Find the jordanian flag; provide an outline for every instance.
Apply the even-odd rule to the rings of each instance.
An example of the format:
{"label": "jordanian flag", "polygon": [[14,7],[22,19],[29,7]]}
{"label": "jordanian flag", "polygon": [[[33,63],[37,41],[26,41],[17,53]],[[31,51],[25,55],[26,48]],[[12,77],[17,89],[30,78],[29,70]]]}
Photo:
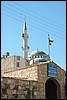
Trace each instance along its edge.
{"label": "jordanian flag", "polygon": [[50,46],[54,41],[50,39],[50,35],[48,33],[48,40]]}

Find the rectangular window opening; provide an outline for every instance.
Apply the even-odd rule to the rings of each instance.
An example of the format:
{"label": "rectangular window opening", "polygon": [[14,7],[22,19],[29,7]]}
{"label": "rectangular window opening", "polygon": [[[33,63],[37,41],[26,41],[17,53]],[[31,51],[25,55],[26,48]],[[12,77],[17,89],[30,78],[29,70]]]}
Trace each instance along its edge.
{"label": "rectangular window opening", "polygon": [[19,62],[17,62],[17,67],[21,67],[19,65]]}

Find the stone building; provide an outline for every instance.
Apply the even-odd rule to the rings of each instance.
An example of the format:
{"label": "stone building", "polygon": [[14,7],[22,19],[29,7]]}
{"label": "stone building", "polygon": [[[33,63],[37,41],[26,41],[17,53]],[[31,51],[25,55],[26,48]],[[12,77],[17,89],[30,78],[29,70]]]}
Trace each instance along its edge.
{"label": "stone building", "polygon": [[[8,90],[7,88],[4,94],[2,94],[2,98],[8,98],[6,99],[13,98],[17,98],[21,99],[20,98],[24,99],[25,97],[27,100],[27,96],[30,99],[64,99],[66,98],[65,87],[65,71],[55,63],[52,61],[46,61],[48,62],[43,62],[38,64],[30,65],[32,66],[27,66],[27,67],[15,70],[16,71],[5,72],[2,80],[2,93],[5,88],[6,88],[5,85],[5,83],[7,87],[9,84]],[[14,90],[12,89],[16,86],[15,85],[19,86],[17,87],[17,91],[16,89]],[[13,93],[15,92],[15,93],[17,96],[18,97],[13,97],[14,94]],[[24,92],[25,93],[26,90],[26,96],[25,96]],[[24,82],[25,86],[23,84]],[[9,90],[10,92],[7,91]],[[19,88],[20,86],[20,90]],[[13,91],[14,91],[14,92],[11,92]],[[29,91],[29,95],[28,93]]]}
{"label": "stone building", "polygon": [[[3,76],[4,72],[13,71],[13,70],[20,69],[20,68],[23,68],[29,65],[36,64],[40,62],[45,62],[49,60],[49,56],[45,53],[43,51],[36,50],[34,51],[28,55],[28,59],[27,62],[26,61],[23,57],[20,56],[10,56],[6,58],[4,57],[1,58],[1,72],[2,74],[1,74]],[[25,64],[26,63],[26,64]]]}
{"label": "stone building", "polygon": [[6,72],[14,70],[25,67],[25,59],[24,59],[20,56],[10,56],[6,58],[1,58],[1,76],[3,76],[4,72]]}
{"label": "stone building", "polygon": [[66,93],[65,89],[66,83],[66,72],[59,66],[53,61],[50,60],[49,55],[48,56],[45,52],[37,50],[33,52],[28,55],[29,48],[28,43],[28,37],[26,23],[26,19],[25,19],[23,31],[22,38],[23,36],[23,45],[22,49],[24,54],[24,57],[16,56],[10,56],[6,58],[2,57],[1,60],[1,98],[4,99],[66,99]]}

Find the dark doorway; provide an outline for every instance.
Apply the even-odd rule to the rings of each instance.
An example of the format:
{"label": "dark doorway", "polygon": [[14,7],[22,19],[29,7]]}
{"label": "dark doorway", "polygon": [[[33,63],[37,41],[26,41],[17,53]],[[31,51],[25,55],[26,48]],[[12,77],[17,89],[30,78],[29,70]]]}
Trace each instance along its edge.
{"label": "dark doorway", "polygon": [[54,80],[48,79],[45,85],[47,86],[45,86],[46,90],[46,99],[57,99],[57,87],[55,83],[52,81]]}

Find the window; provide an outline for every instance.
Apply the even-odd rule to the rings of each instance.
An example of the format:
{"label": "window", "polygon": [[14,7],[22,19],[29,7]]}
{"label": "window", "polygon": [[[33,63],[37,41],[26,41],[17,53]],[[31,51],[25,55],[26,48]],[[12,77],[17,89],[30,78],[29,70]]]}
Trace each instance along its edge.
{"label": "window", "polygon": [[36,59],[36,56],[35,57]]}
{"label": "window", "polygon": [[39,59],[39,56],[38,57]]}
{"label": "window", "polygon": [[41,57],[42,59],[42,56]]}
{"label": "window", "polygon": [[17,67],[19,67],[19,62],[17,62]]}
{"label": "window", "polygon": [[17,60],[20,60],[20,56],[17,56]]}

